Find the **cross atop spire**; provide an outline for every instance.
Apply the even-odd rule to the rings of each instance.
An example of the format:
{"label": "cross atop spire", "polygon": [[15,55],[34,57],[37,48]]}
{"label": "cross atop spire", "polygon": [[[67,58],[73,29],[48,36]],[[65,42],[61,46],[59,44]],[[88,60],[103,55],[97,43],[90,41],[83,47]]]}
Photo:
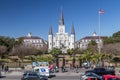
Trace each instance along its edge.
{"label": "cross atop spire", "polygon": [[64,21],[62,9],[61,8],[60,17],[59,25],[64,25]]}
{"label": "cross atop spire", "polygon": [[50,26],[49,33],[49,35],[53,35],[52,30],[52,26]]}

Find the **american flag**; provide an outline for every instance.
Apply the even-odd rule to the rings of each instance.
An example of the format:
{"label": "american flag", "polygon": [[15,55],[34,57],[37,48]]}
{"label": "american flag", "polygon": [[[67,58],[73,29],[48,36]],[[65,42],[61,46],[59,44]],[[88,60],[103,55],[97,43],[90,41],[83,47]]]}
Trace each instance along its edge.
{"label": "american flag", "polygon": [[99,14],[104,14],[106,12],[104,10],[100,9],[99,12]]}

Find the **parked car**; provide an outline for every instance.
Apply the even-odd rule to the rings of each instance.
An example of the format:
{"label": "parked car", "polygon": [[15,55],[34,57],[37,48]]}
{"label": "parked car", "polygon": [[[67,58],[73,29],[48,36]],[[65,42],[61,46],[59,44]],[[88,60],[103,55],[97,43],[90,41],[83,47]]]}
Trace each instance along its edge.
{"label": "parked car", "polygon": [[115,75],[115,70],[108,70],[104,68],[95,68],[92,70],[88,70],[84,72],[87,73],[91,73],[91,72],[102,76],[103,75],[112,74],[110,75]]}
{"label": "parked car", "polygon": [[106,80],[120,80],[120,77],[113,75],[103,75],[103,79]]}
{"label": "parked car", "polygon": [[80,80],[87,80],[89,78],[93,79],[94,78],[95,79],[96,78],[100,80],[102,80],[102,76],[100,76],[96,74],[91,72],[92,73],[87,73],[80,75]]}
{"label": "parked car", "polygon": [[116,76],[117,75],[113,75],[107,74],[109,75],[103,75],[101,76],[91,72],[92,73],[87,73],[80,75],[80,80],[120,80],[120,77]]}
{"label": "parked car", "polygon": [[23,80],[48,80],[48,77],[41,75],[40,75],[36,72],[30,71],[28,71],[24,73],[22,78],[20,79]]}
{"label": "parked car", "polygon": [[80,79],[81,80],[120,80],[120,77],[113,75],[103,75],[102,78],[95,77],[91,76],[86,77],[88,78]]}

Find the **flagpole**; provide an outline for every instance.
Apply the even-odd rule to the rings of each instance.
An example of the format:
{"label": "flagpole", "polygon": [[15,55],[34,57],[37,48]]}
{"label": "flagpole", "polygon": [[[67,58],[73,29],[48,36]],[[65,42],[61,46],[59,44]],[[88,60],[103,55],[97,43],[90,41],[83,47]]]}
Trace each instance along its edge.
{"label": "flagpole", "polygon": [[[98,47],[99,55],[101,51],[100,48],[100,12],[98,12],[98,24],[99,36],[99,40]],[[99,8],[99,10],[100,10],[100,9]]]}

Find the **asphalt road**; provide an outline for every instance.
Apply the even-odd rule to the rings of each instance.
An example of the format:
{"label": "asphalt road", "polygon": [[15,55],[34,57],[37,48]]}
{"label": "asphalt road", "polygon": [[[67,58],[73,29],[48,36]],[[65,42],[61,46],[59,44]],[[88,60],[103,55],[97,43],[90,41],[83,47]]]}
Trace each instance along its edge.
{"label": "asphalt road", "polygon": [[[57,73],[54,74],[57,76],[47,79],[50,80],[79,80],[80,73],[81,74],[82,74],[87,70],[85,69],[79,69],[77,74],[74,70],[70,70],[67,72],[62,73],[61,71]],[[1,78],[0,79],[1,80],[21,80],[22,75],[24,71],[14,71],[7,73],[3,73],[3,77]],[[120,76],[120,74],[116,74],[119,76]]]}
{"label": "asphalt road", "polygon": [[0,78],[0,80],[21,80],[21,79],[23,72],[19,71],[11,71],[13,72],[6,73],[2,73],[3,76]]}
{"label": "asphalt road", "polygon": [[[56,73],[56,76],[50,78],[47,80],[79,80],[79,75],[75,75],[66,73]],[[21,80],[22,74],[24,73],[18,72],[11,72],[13,73],[8,73],[4,74],[7,75],[2,78],[0,78],[0,80]],[[77,74],[79,74],[78,72]],[[76,73],[75,72],[75,74],[76,74]]]}
{"label": "asphalt road", "polygon": [[[82,71],[79,71],[79,73],[73,72],[75,71],[70,71],[62,73],[62,72],[55,73],[55,76],[48,79],[49,80],[79,80],[79,75],[84,72],[84,70],[80,70]],[[21,79],[23,72],[24,71],[13,71],[9,73],[4,73],[2,78],[0,78],[0,80],[21,80]]]}

